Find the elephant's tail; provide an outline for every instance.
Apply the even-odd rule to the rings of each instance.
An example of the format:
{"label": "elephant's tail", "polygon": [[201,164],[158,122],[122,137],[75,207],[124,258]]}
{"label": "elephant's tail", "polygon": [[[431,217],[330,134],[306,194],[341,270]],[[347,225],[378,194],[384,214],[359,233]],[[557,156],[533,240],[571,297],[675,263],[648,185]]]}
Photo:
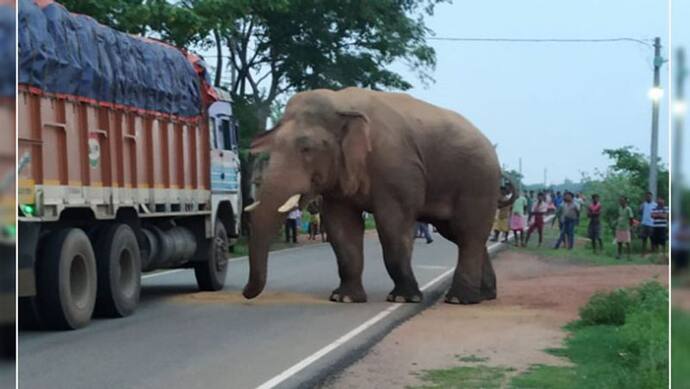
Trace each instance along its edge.
{"label": "elephant's tail", "polygon": [[503,197],[499,198],[498,203],[498,208],[503,208],[512,205],[519,194],[516,186],[513,181],[509,176],[502,172],[501,175],[507,182],[507,186],[510,190],[510,194],[508,198]]}

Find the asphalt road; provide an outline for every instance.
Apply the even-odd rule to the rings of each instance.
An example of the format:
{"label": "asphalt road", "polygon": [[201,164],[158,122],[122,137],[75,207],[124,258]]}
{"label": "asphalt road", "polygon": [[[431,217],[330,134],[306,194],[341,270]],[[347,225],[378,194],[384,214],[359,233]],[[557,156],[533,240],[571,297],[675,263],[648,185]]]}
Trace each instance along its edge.
{"label": "asphalt road", "polygon": [[14,362],[8,360],[0,359],[0,388],[4,389],[7,388],[15,388],[15,366]]}
{"label": "asphalt road", "polygon": [[21,388],[77,389],[82,388],[202,388],[306,387],[316,384],[330,373],[336,372],[381,337],[393,326],[434,301],[448,284],[456,261],[456,247],[439,236],[430,246],[420,239],[415,244],[413,264],[417,278],[425,293],[425,304],[398,304],[385,302],[385,297],[394,285],[384,269],[380,245],[375,237],[366,237],[365,242],[365,261],[364,284],[370,302],[362,304],[340,304],[327,301],[329,294],[338,284],[337,267],[330,245],[322,244],[275,252],[270,255],[268,286],[261,299],[248,302],[239,294],[249,272],[246,258],[231,262],[225,291],[213,293],[198,293],[192,270],[181,270],[149,275],[143,280],[141,304],[133,316],[121,319],[95,319],[88,328],[67,332],[21,332],[19,337],[20,357],[19,375]]}

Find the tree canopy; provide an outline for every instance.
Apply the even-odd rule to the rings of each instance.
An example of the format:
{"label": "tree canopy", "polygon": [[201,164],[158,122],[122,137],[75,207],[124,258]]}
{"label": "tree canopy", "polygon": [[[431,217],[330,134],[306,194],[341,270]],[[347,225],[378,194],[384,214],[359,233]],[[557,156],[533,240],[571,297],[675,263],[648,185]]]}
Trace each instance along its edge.
{"label": "tree canopy", "polygon": [[215,67],[214,85],[227,88],[232,96],[234,113],[239,122],[243,197],[247,198],[255,162],[246,150],[252,138],[266,127],[267,121],[290,93],[317,88],[337,88],[356,86],[382,90],[387,89],[405,90],[411,88],[410,81],[390,68],[395,61],[406,63],[423,83],[431,82],[436,60],[434,49],[425,43],[430,31],[425,25],[424,16],[432,15],[436,5],[444,0],[204,0],[60,0],[69,10],[91,16],[101,23],[124,32],[161,39],[180,47],[188,47],[215,52],[213,56],[207,55],[207,63]]}

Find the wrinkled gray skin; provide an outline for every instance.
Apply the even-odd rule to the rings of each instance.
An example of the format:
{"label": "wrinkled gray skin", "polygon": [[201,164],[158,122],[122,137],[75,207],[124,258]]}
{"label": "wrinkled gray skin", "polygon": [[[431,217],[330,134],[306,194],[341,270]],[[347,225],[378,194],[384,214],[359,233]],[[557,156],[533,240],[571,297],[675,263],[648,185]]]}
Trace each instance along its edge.
{"label": "wrinkled gray skin", "polygon": [[242,294],[247,298],[255,298],[265,288],[269,245],[287,216],[277,209],[295,193],[308,198],[319,194],[323,196],[323,220],[338,263],[340,284],[332,293],[331,300],[341,302],[365,302],[367,297],[362,285],[363,257],[363,211],[373,213],[382,246],[386,268],[395,285],[388,297],[389,301],[419,302],[423,298],[411,266],[414,224],[417,220],[432,223],[444,237],[458,244],[458,261],[451,287],[446,296],[446,302],[468,304],[496,298],[496,282],[485,244],[489,235],[499,198],[500,167],[494,148],[485,136],[462,116],[415,99],[405,94],[377,92],[358,88],[348,88],[340,91],[318,90],[298,93],[289,100],[282,120],[275,128],[253,140],[252,152],[270,152],[269,164],[263,174],[257,206],[251,215],[250,276]]}

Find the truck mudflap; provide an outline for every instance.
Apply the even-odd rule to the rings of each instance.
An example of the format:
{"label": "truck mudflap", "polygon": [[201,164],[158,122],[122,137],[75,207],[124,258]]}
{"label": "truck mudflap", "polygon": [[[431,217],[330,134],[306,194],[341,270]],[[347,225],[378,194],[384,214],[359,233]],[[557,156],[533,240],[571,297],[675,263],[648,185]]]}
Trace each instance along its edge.
{"label": "truck mudflap", "polygon": [[36,222],[18,221],[18,237],[19,241],[18,248],[18,291],[19,297],[26,297],[36,295],[35,265],[38,245],[41,227],[41,223]]}

